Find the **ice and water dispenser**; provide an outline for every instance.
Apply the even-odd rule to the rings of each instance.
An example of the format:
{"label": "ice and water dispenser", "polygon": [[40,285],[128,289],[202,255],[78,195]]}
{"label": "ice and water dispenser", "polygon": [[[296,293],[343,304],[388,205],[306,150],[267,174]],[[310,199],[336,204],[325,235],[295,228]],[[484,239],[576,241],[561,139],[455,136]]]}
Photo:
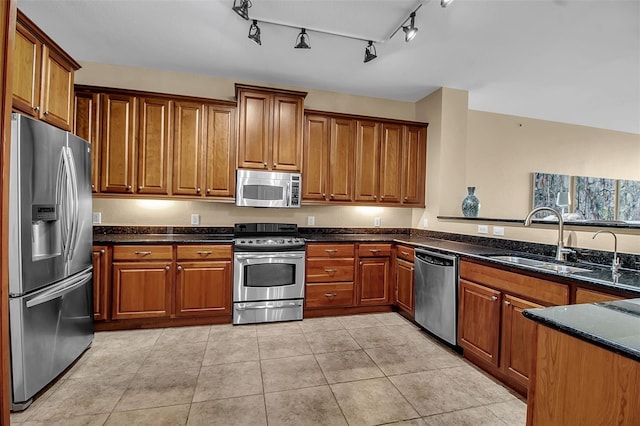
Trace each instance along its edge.
{"label": "ice and water dispenser", "polygon": [[47,204],[45,205],[32,205],[32,260],[35,261],[53,257],[60,256],[62,247],[61,240],[61,224],[59,220],[59,210],[60,206],[57,204]]}

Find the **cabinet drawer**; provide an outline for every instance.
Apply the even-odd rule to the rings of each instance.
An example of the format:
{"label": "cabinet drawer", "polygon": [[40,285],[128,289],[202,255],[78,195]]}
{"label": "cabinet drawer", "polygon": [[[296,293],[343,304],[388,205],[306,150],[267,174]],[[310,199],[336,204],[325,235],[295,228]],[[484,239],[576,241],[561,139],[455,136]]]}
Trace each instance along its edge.
{"label": "cabinet drawer", "polygon": [[354,257],[354,244],[309,244],[307,248],[307,257],[330,257],[334,258],[343,257]]}
{"label": "cabinet drawer", "polygon": [[486,285],[492,288],[537,301],[544,305],[564,305],[569,304],[569,288],[567,285],[513,272],[462,260],[460,263],[460,277],[474,282]]}
{"label": "cabinet drawer", "polygon": [[168,245],[160,245],[156,246],[152,245],[128,246],[120,246],[116,245],[113,249],[113,261],[130,260],[172,260],[172,246]]}
{"label": "cabinet drawer", "polygon": [[406,246],[400,245],[399,244],[396,248],[396,257],[413,263],[414,261],[414,249],[415,248]]}
{"label": "cabinet drawer", "polygon": [[352,282],[347,283],[333,284],[307,284],[306,289],[305,303],[307,308],[330,307],[341,307],[352,306],[353,302],[353,290],[354,286]]}
{"label": "cabinet drawer", "polygon": [[373,244],[367,243],[365,244],[359,244],[358,253],[360,257],[387,257],[391,255],[392,248],[392,244]]}
{"label": "cabinet drawer", "polygon": [[182,245],[177,247],[177,260],[200,260],[223,259],[232,259],[232,245]]}
{"label": "cabinet drawer", "polygon": [[575,294],[575,304],[603,302],[619,300],[623,299],[623,297],[600,292],[582,288],[578,287]]}
{"label": "cabinet drawer", "polygon": [[354,281],[354,261],[350,259],[337,259],[329,261],[324,259],[307,259],[306,278],[306,282],[335,282]]}

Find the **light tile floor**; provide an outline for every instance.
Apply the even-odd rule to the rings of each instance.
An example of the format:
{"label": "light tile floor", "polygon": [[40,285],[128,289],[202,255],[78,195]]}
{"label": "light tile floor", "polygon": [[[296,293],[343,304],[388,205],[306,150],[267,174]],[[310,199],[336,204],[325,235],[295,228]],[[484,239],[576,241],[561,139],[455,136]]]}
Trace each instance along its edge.
{"label": "light tile floor", "polygon": [[12,424],[35,425],[317,425],[525,425],[526,404],[514,394],[469,364],[458,355],[395,313],[386,313],[312,319],[296,322],[241,326],[223,325],[96,333],[93,345],[71,369],[25,411],[11,415]]}

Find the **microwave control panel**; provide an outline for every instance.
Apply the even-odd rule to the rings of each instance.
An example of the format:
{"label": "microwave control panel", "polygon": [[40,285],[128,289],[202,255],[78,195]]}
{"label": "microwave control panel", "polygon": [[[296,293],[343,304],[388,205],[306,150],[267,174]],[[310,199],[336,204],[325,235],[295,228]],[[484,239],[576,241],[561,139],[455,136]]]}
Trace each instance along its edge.
{"label": "microwave control panel", "polygon": [[291,185],[290,204],[292,207],[296,206],[296,207],[300,206],[300,176],[298,175],[293,175],[291,178]]}

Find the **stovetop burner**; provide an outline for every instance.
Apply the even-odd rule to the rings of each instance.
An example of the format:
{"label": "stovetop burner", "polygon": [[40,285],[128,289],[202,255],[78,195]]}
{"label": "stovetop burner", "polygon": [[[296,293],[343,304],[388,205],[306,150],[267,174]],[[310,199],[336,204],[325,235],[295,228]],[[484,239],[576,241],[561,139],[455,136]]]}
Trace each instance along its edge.
{"label": "stovetop burner", "polygon": [[298,229],[296,224],[262,223],[244,223],[234,225],[234,242],[236,250],[255,251],[262,251],[269,250],[273,251],[292,250],[299,250],[304,248],[305,244],[305,240],[299,237]]}

